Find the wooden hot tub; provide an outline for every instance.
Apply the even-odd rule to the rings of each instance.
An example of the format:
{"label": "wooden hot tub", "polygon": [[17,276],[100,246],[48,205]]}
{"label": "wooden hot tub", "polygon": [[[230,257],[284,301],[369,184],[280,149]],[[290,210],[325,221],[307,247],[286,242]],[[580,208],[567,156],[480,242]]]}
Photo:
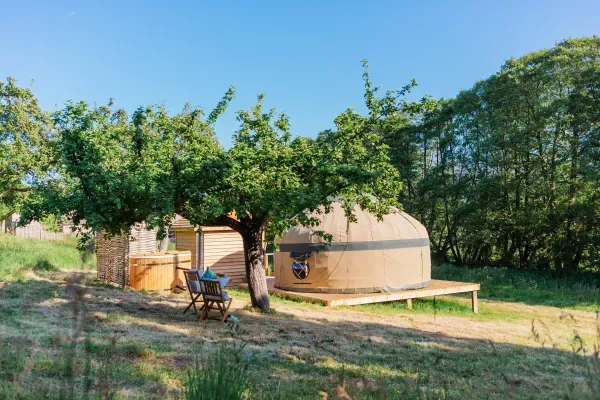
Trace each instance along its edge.
{"label": "wooden hot tub", "polygon": [[163,291],[171,291],[179,284],[181,284],[179,274],[177,268],[191,269],[191,251],[171,251],[161,253],[146,253],[134,254],[129,256],[130,279],[130,287],[136,290]]}

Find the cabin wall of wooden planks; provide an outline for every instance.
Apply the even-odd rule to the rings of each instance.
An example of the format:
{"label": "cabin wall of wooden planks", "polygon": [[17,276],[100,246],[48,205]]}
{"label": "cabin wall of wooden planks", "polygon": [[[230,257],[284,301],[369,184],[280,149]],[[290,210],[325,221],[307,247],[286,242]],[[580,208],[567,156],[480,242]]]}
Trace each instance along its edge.
{"label": "cabin wall of wooden planks", "polygon": [[191,251],[191,264],[192,268],[198,268],[197,249],[197,244],[198,242],[197,237],[197,233],[192,230],[182,231],[176,231],[176,249],[179,251]]}
{"label": "cabin wall of wooden planks", "polygon": [[236,232],[226,227],[203,227],[202,230],[204,237],[204,248],[202,252],[204,267],[209,267],[216,272],[231,277],[231,284],[241,284],[245,279],[245,269],[244,248],[241,236]]}
{"label": "cabin wall of wooden planks", "polygon": [[214,227],[203,226],[198,228],[190,224],[186,218],[178,217],[170,228],[176,233],[176,249],[181,251],[188,250],[192,252],[192,266],[195,268],[210,268],[216,272],[221,274],[225,274],[231,277],[231,284],[238,284],[245,281],[245,271],[244,250],[242,238],[237,232],[226,226]]}

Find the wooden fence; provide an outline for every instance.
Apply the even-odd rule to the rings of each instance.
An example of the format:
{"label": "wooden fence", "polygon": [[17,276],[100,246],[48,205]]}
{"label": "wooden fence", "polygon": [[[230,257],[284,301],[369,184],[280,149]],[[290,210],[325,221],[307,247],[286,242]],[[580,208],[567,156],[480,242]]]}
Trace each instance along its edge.
{"label": "wooden fence", "polygon": [[17,226],[20,216],[19,214],[13,213],[4,220],[2,225],[4,233],[9,233],[19,237],[32,239],[51,240],[58,240],[60,241],[65,240],[66,236],[63,232],[53,232],[47,231],[45,227],[38,221],[33,221],[22,227]]}

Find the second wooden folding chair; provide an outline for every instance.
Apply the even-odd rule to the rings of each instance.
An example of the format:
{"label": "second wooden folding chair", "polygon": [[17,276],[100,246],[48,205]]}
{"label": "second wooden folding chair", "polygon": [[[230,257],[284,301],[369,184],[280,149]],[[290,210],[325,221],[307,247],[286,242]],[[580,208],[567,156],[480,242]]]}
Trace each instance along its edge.
{"label": "second wooden folding chair", "polygon": [[227,292],[223,290],[220,279],[201,279],[202,293],[204,303],[203,307],[204,311],[201,317],[202,320],[207,319],[209,314],[210,310],[218,310],[222,317],[220,322],[226,322],[228,318],[228,314],[227,313],[232,301]]}

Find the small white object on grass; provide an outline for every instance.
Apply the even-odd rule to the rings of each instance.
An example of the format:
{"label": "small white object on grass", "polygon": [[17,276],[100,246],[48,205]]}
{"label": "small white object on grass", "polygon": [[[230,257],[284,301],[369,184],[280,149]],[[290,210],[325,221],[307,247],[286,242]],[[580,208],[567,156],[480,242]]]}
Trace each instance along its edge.
{"label": "small white object on grass", "polygon": [[231,314],[228,318],[228,321],[235,323],[236,323],[240,321],[239,318],[236,317],[232,315]]}

